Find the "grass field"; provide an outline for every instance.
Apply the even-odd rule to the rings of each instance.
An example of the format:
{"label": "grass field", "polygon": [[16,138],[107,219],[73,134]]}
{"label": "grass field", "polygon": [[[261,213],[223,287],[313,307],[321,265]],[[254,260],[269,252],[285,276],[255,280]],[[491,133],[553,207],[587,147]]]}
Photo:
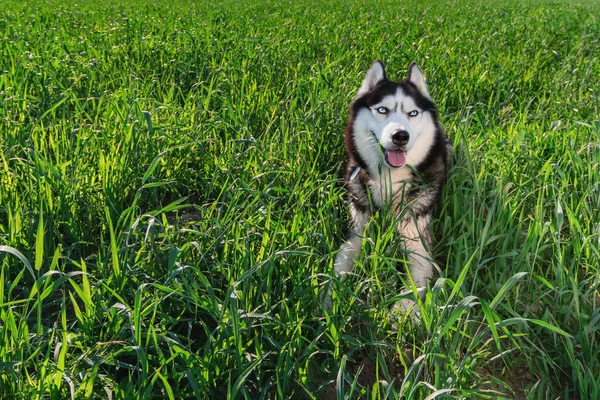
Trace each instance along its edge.
{"label": "grass field", "polygon": [[[145,2],[139,0],[21,1],[7,0],[0,11],[0,398],[369,398],[457,398],[600,399],[600,4],[595,2],[498,0],[484,5],[476,1],[299,1]],[[332,277],[332,261],[344,237],[348,215],[340,171],[344,156],[342,136],[349,104],[373,60],[382,59],[392,79],[402,79],[411,60],[420,63],[454,148],[450,175],[435,224],[435,256],[445,268],[421,304],[422,320],[417,325],[401,319],[394,330],[389,315],[405,280],[390,214],[375,216],[355,276],[341,282]],[[319,296],[330,283],[337,288],[332,312],[324,313]]]}

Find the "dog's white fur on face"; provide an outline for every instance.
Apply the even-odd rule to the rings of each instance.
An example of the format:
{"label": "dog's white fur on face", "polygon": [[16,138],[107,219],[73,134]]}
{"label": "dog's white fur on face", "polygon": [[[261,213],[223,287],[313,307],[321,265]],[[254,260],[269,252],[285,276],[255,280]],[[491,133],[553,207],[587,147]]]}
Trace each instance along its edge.
{"label": "dog's white fur on face", "polygon": [[[407,154],[407,164],[416,165],[423,161],[427,153],[428,148],[435,136],[435,128],[430,114],[419,109],[412,98],[403,94],[400,88],[394,96],[387,96],[380,102],[368,109],[360,109],[354,123],[354,133],[358,151],[372,169],[378,169],[378,165],[381,160],[379,152],[373,152],[369,147],[377,148],[378,144],[385,148],[393,148],[392,133],[402,130],[408,131],[410,137],[408,143],[405,147]],[[380,107],[385,107],[391,111],[388,115],[381,115],[376,110]],[[415,117],[410,118],[406,115],[410,110],[419,112]],[[394,168],[386,164],[387,168]],[[377,171],[373,170],[369,172],[375,173]]]}
{"label": "dog's white fur on face", "polygon": [[[407,206],[411,212],[403,212],[396,227],[407,255],[413,280],[421,292],[433,275],[434,263],[428,252],[431,242],[429,226],[447,174],[450,143],[438,120],[436,108],[427,89],[424,76],[414,62],[409,68],[407,80],[399,82],[388,81],[383,63],[376,61],[367,73],[351,107],[350,115],[345,134],[345,141],[348,158],[346,173],[346,182],[349,195],[351,220],[348,237],[337,254],[334,266],[336,274],[341,277],[352,271],[356,257],[360,254],[365,228],[374,212],[384,207],[390,207],[397,215]],[[404,300],[395,307],[403,312],[415,311],[414,301]]]}

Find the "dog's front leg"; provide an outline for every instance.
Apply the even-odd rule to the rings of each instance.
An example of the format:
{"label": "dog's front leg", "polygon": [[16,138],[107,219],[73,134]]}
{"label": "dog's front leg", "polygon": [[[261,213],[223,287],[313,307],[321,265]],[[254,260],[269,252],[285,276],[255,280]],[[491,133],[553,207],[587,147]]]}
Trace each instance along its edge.
{"label": "dog's front leg", "polygon": [[[408,253],[407,258],[410,265],[409,270],[421,298],[424,294],[424,290],[428,281],[433,275],[433,262],[427,250],[431,247],[431,237],[429,231],[430,217],[416,217],[400,222],[398,228],[403,238],[404,246]],[[403,299],[396,304],[395,309],[405,313],[410,312],[414,316],[418,310],[415,300]]]}
{"label": "dog's front leg", "polygon": [[366,225],[369,219],[369,215],[366,213],[358,210],[352,204],[350,208],[351,217],[351,221],[349,229],[349,234],[346,242],[342,244],[334,262],[334,269],[337,276],[342,278],[348,273],[352,271],[354,267],[354,263],[356,259],[360,254],[362,245],[362,239]]}
{"label": "dog's front leg", "polygon": [[[366,225],[369,220],[369,214],[359,210],[351,203],[350,207],[351,219],[348,236],[346,240],[341,246],[336,256],[334,263],[334,269],[336,276],[342,279],[353,270],[356,258],[360,255],[362,244],[362,239]],[[330,283],[325,299],[325,308],[329,310],[332,308],[331,295],[334,286]]]}

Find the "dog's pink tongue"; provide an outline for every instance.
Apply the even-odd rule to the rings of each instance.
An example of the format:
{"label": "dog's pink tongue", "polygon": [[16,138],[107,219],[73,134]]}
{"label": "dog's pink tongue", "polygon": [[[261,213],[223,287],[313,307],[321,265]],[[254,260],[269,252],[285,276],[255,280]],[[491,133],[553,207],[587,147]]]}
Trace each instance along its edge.
{"label": "dog's pink tongue", "polygon": [[388,150],[387,153],[387,159],[390,165],[394,167],[403,167],[406,161],[406,154],[404,151],[398,150]]}

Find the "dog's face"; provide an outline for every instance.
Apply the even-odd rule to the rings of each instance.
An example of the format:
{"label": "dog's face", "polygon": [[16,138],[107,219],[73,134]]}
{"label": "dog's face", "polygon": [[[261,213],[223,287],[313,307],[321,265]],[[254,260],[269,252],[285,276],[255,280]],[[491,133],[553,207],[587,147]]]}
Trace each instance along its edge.
{"label": "dog's face", "polygon": [[352,105],[353,121],[353,137],[356,150],[367,165],[377,165],[382,162],[384,166],[391,169],[404,167],[407,163],[413,165],[423,159],[434,135],[436,127],[434,121],[435,106],[427,91],[424,76],[416,64],[410,65],[407,80],[400,82],[394,82],[387,80],[382,62],[376,61],[367,73],[362,85]]}

